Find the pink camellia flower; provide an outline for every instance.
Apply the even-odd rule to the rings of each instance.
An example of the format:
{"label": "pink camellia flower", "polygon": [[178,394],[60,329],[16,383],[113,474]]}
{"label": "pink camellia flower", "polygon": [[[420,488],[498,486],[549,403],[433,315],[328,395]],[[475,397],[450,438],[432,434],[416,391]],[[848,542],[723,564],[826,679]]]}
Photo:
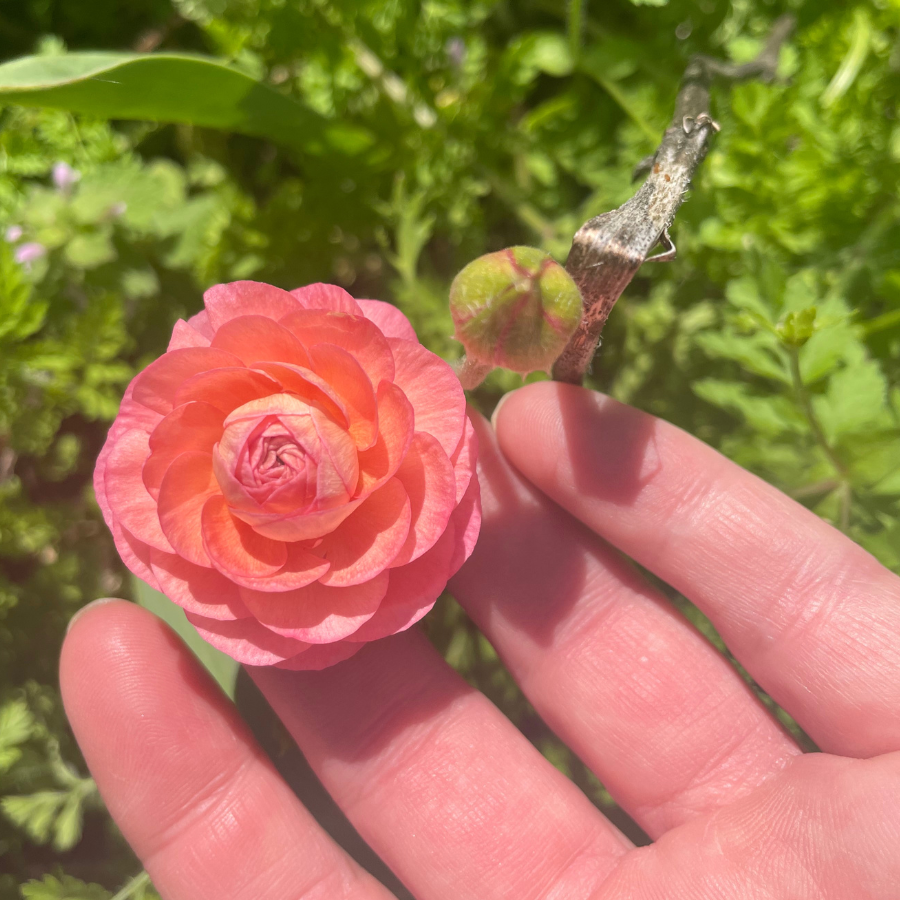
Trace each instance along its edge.
{"label": "pink camellia flower", "polygon": [[134,573],[178,603],[204,639],[243,663],[292,669],[321,669],[351,656],[367,642],[407,629],[426,613],[473,548],[480,524],[480,493],[474,473],[476,442],[460,384],[449,365],[420,344],[408,320],[391,305],[373,300],[355,300],[338,286],[315,284],[289,292],[253,281],[215,286],[205,294],[205,311],[176,324],[167,352],[132,380],[99,458],[94,479],[96,494],[123,560]]}

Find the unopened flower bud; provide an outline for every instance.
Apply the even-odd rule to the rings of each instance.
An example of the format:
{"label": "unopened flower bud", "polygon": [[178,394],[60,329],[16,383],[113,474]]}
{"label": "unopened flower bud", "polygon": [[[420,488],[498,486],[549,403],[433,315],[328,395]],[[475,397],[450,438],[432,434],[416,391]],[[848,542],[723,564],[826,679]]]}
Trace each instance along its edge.
{"label": "unopened flower bud", "polygon": [[487,367],[503,367],[524,375],[537,370],[549,370],[578,326],[582,315],[582,299],[577,286],[567,272],[547,254],[535,248],[519,246],[484,255],[464,267],[453,281],[450,291],[450,306],[456,332],[455,337],[464,345],[469,361]]}

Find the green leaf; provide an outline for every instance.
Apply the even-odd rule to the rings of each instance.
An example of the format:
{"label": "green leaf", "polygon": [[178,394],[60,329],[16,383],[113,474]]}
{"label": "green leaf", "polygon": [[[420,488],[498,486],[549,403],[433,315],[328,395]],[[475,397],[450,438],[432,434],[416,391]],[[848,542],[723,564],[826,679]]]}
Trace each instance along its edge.
{"label": "green leaf", "polygon": [[[244,73],[210,57],[166,53],[152,54],[88,52],[51,56],[30,56],[0,65],[0,101],[86,113],[106,118],[147,120],[184,123],[243,133],[306,149],[322,149],[320,142],[329,138],[327,120]],[[347,149],[346,128],[340,128],[340,149]]]}
{"label": "green leaf", "polygon": [[12,700],[0,707],[0,773],[8,771],[21,755],[18,745],[23,743],[31,737],[35,724],[34,718],[27,705],[23,700]]}
{"label": "green leaf", "polygon": [[23,900],[109,900],[111,894],[99,884],[89,884],[68,875],[62,875],[58,878],[47,874],[41,881],[32,880],[20,886],[21,893]]}
{"label": "green leaf", "polygon": [[222,688],[228,696],[233,697],[238,668],[238,663],[203,640],[187,620],[182,609],[161,593],[155,590],[139,579],[135,578],[134,583],[139,604],[152,612],[167,623],[182,639]]}
{"label": "green leaf", "polygon": [[885,410],[886,385],[884,376],[875,361],[867,360],[845,368],[835,374],[830,380],[827,392],[822,396],[814,397],[815,409],[830,439],[838,439],[843,436],[866,430]]}

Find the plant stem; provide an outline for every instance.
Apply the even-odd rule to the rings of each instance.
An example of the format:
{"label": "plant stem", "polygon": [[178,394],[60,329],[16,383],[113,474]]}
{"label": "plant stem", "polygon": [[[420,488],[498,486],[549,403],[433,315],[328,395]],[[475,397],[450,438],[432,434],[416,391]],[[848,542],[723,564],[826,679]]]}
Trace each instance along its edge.
{"label": "plant stem", "polygon": [[111,900],[128,900],[137,894],[138,891],[143,891],[143,889],[150,885],[150,877],[146,871],[141,871],[140,873],[129,880],[114,896]]}

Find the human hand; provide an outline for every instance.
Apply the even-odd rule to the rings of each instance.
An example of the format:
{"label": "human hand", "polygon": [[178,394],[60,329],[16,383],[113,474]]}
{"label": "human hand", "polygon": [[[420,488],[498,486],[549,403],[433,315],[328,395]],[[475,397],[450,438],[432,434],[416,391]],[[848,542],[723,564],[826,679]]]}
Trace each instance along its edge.
{"label": "human hand", "polygon": [[[671,425],[579,388],[542,382],[514,393],[498,411],[497,438],[480,422],[484,523],[478,548],[450,586],[543,717],[657,843],[635,850],[573,785],[539,755],[499,711],[458,677],[415,630],[371,644],[347,662],[320,672],[249,670],[329,791],[369,843],[421,900],[575,900],[759,900],[898,900],[900,882],[900,579],[810,512]],[[130,604],[112,603],[90,609],[70,628],[61,659],[62,690],[69,719],[108,806],[166,900],[320,900],[382,900],[390,895],[334,845],[275,773],[232,708],[174,635],[150,614]],[[804,755],[726,660],[611,547],[633,558],[696,603],[754,679],[800,723],[824,752]]]}

